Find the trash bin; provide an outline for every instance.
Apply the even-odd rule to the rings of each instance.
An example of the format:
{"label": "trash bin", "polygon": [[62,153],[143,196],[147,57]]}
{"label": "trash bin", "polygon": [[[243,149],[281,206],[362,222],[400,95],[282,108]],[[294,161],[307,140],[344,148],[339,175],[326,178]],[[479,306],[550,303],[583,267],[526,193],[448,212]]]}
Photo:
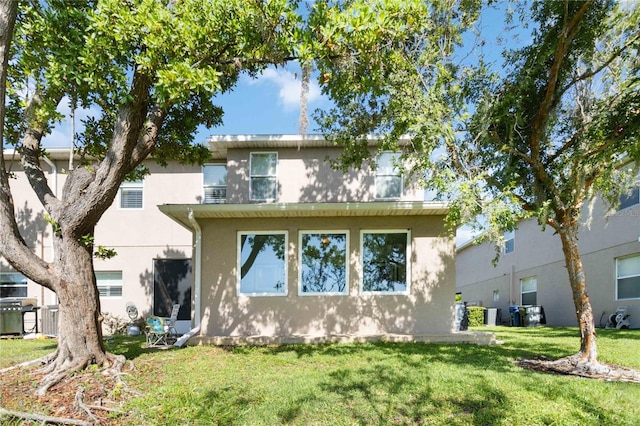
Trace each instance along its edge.
{"label": "trash bin", "polygon": [[511,326],[521,326],[521,324],[520,311],[519,306],[511,306],[509,307],[509,311],[511,318]]}
{"label": "trash bin", "polygon": [[466,307],[463,303],[456,303],[455,312],[455,331],[466,331],[468,328],[468,321],[469,323],[468,315],[468,311]]}
{"label": "trash bin", "polygon": [[544,316],[544,311],[542,306],[533,305],[521,306],[522,314],[523,326],[528,327],[533,327],[541,325],[546,323]]}
{"label": "trash bin", "polygon": [[499,319],[499,309],[494,307],[487,307],[484,311],[484,324],[487,326],[496,326],[499,322],[498,317]]}
{"label": "trash bin", "polygon": [[17,334],[23,334],[22,302],[17,300],[5,300],[0,302],[0,334],[4,335]]}

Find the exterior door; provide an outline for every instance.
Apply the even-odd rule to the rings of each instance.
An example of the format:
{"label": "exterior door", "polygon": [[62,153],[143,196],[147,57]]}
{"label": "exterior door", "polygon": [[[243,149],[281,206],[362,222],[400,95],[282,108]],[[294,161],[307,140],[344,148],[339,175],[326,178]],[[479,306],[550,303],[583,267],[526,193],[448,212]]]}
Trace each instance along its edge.
{"label": "exterior door", "polygon": [[153,314],[162,317],[170,317],[172,306],[177,303],[181,305],[178,316],[178,320],[176,324],[176,329],[179,334],[187,333],[190,329],[191,311],[191,274],[192,270],[191,259],[154,259],[154,295]]}

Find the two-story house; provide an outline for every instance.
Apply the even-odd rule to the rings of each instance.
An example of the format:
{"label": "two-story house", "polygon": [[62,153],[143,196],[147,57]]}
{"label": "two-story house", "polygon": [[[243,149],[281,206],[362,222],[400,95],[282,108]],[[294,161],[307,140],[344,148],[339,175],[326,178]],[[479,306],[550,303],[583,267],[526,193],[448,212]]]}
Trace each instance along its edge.
{"label": "two-story house", "polygon": [[[456,268],[457,290],[465,301],[489,307],[496,307],[500,309],[503,322],[509,321],[509,306],[532,305],[543,306],[547,325],[566,326],[576,326],[577,322],[572,295],[559,237],[549,227],[543,232],[535,219],[520,222],[516,230],[505,234],[505,246],[495,267],[490,264],[496,253],[493,243],[475,245],[472,241],[459,247],[456,258]],[[605,326],[608,316],[616,312],[617,307],[626,305],[632,328],[640,328],[640,188],[636,188],[624,196],[618,211],[608,212],[601,199],[585,207],[584,218],[592,218],[579,230],[579,247],[586,275],[588,289],[596,326]]]}
{"label": "two-story house", "polygon": [[[479,341],[485,337],[454,335],[455,239],[444,234],[445,203],[425,201],[422,189],[398,170],[395,153],[386,152],[376,156],[376,167],[364,167],[344,173],[331,167],[330,160],[337,158],[342,150],[319,136],[272,135],[268,136],[221,136],[208,139],[212,159],[202,167],[171,164],[165,169],[150,161],[145,162],[151,173],[141,182],[124,182],[113,205],[103,216],[95,231],[95,244],[115,249],[117,256],[107,260],[94,260],[103,311],[126,318],[125,304],[133,301],[142,315],[168,315],[173,302],[182,304],[177,330],[192,338],[191,342],[218,343],[247,339],[302,341],[363,338],[367,336],[400,335],[432,341]],[[17,178],[12,184],[19,216],[34,249],[46,259],[51,258],[48,226],[42,217],[40,207],[16,161],[12,162]],[[21,295],[38,298],[38,304],[55,304],[55,298],[2,263],[3,289],[18,285]],[[67,150],[51,150],[47,162],[50,186],[61,190],[69,160]],[[372,139],[370,149],[374,154],[376,141]]]}
{"label": "two-story house", "polygon": [[389,334],[418,335],[450,334],[454,328],[455,247],[453,239],[443,235],[443,219],[448,207],[440,202],[424,202],[423,190],[401,175],[395,166],[393,152],[377,156],[377,167],[343,172],[331,168],[329,161],[339,155],[340,149],[322,137],[274,136],[227,136],[211,138],[212,163],[204,167],[205,186],[204,203],[166,203],[159,208],[193,234],[194,320],[196,339],[205,342],[223,342],[225,338],[256,336],[271,338],[285,337],[316,338],[331,336],[365,336]]}

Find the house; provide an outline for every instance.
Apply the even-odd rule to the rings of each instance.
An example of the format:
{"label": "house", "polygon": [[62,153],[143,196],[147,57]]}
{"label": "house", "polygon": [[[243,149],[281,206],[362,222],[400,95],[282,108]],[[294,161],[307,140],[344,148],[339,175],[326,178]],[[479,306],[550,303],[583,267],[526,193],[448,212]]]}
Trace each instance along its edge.
{"label": "house", "polygon": [[[112,206],[106,211],[95,230],[95,244],[116,250],[117,256],[107,260],[95,259],[94,263],[102,312],[128,321],[125,305],[133,301],[142,317],[152,315],[169,316],[173,303],[182,303],[177,329],[182,332],[190,330],[191,306],[190,294],[191,280],[191,235],[157,209],[157,205],[168,202],[199,202],[202,197],[202,168],[198,166],[183,166],[171,161],[165,169],[152,161],[145,161],[151,173],[141,182],[123,182]],[[48,261],[53,259],[51,226],[44,219],[42,206],[29,185],[16,155],[12,150],[5,150],[5,162],[16,178],[10,180],[18,224],[27,243],[38,255]],[[39,307],[55,306],[58,302],[54,293],[30,281],[15,270],[0,256],[0,298],[14,297],[34,299]],[[49,148],[49,157],[42,160],[42,167],[46,170],[49,184],[54,194],[60,194],[69,168],[69,150],[65,148]],[[39,330],[51,334],[56,333],[42,308],[39,317]],[[35,315],[26,315],[27,330],[34,329]]]}
{"label": "house", "polygon": [[[201,167],[182,166],[172,163],[166,169],[146,161],[151,173],[141,182],[124,182],[114,203],[98,224],[94,243],[117,250],[116,258],[94,261],[103,310],[126,318],[125,303],[134,302],[143,317],[151,314],[167,316],[173,302],[182,304],[177,329],[194,343],[212,343],[346,340],[375,338],[491,342],[491,337],[454,332],[455,239],[444,235],[444,217],[448,210],[446,203],[425,201],[421,187],[398,171],[394,153],[386,152],[376,157],[377,166],[344,172],[333,169],[330,163],[342,150],[319,136],[269,135],[265,136],[222,136],[210,138],[211,161]],[[39,204],[27,188],[17,191],[26,198],[16,201],[16,208],[32,218],[21,226],[37,225],[31,233],[32,246],[50,259],[49,229],[39,213]],[[68,152],[51,150],[50,184],[59,189],[63,185]],[[20,284],[29,297],[37,297],[40,304],[55,304],[55,298],[23,278]],[[20,276],[1,263],[3,276]],[[369,140],[370,150],[374,154],[376,141]],[[16,185],[26,185],[18,174]]]}
{"label": "house", "polygon": [[[547,325],[564,326],[576,326],[577,322],[572,295],[559,236],[549,227],[543,232],[536,220],[532,219],[519,223],[516,230],[505,234],[505,246],[495,267],[490,263],[496,254],[494,245],[490,243],[475,244],[471,241],[458,247],[456,259],[456,287],[463,300],[482,306],[500,308],[502,323],[510,321],[509,307],[523,305],[542,306]],[[596,326],[605,326],[609,315],[616,312],[617,307],[626,305],[632,328],[640,328],[640,195],[638,186],[623,198],[618,210],[610,212],[599,198],[590,206],[585,206],[584,217],[592,218],[579,229],[579,247],[587,279],[587,289],[592,306]]]}

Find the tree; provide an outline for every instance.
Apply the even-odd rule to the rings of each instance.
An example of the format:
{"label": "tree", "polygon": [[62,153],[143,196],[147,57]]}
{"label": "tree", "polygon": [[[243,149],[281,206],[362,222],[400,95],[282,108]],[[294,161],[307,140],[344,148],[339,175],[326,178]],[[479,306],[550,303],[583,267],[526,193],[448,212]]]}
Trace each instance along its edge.
{"label": "tree", "polygon": [[[100,305],[93,267],[95,225],[114,199],[120,185],[126,178],[140,177],[142,161],[150,155],[162,165],[169,159],[185,162],[203,162],[209,155],[206,147],[192,143],[196,128],[201,125],[211,127],[221,122],[222,109],[214,104],[215,95],[232,89],[241,73],[255,74],[270,64],[279,65],[292,58],[295,34],[299,29],[300,19],[294,4],[281,0],[267,2],[236,0],[127,1],[107,0],[20,2],[2,0],[0,9],[2,45],[2,88],[8,87],[7,98],[2,101],[2,150],[7,145],[15,145],[28,180],[43,206],[54,229],[53,244],[56,258],[49,264],[35,255],[26,244],[16,223],[8,173],[3,158],[0,173],[0,253],[15,268],[32,280],[55,292],[59,301],[59,338],[56,352],[44,359],[47,374],[37,392],[41,394],[71,372],[95,363],[104,368],[118,368],[124,360],[106,352],[102,339]],[[79,135],[75,152],[81,163],[69,171],[61,194],[55,197],[39,161],[47,153],[42,147],[42,139],[62,117],[55,108],[62,102],[69,102],[74,107],[90,108],[94,112]]]}
{"label": "tree", "polygon": [[[328,58],[318,68],[337,82],[329,90],[337,102],[334,110],[317,114],[327,135],[345,146],[342,165],[358,164],[369,156],[364,135],[378,132],[386,137],[382,149],[402,150],[403,156],[427,171],[424,184],[451,198],[450,225],[457,226],[482,214],[487,219],[485,237],[499,239],[503,231],[514,229],[519,219],[536,217],[542,227],[549,226],[560,236],[581,336],[580,352],[555,363],[554,367],[569,366],[574,372],[597,373],[608,370],[598,362],[594,320],[577,241],[582,207],[599,194],[614,206],[623,190],[630,185],[640,162],[638,127],[640,123],[640,27],[640,5],[600,0],[596,1],[541,1],[519,5],[523,22],[532,26],[532,43],[518,50],[505,50],[504,72],[490,72],[483,58],[472,64],[469,57],[450,53],[463,39],[448,27],[432,30],[442,35],[436,44],[425,33],[391,45],[375,35],[364,42],[348,32],[354,21],[331,28],[340,34],[337,51],[356,50],[361,61],[351,67],[339,68],[339,62]],[[458,17],[458,30],[466,26],[465,16],[449,8],[439,13]],[[355,96],[349,92],[348,87],[355,87]]]}

